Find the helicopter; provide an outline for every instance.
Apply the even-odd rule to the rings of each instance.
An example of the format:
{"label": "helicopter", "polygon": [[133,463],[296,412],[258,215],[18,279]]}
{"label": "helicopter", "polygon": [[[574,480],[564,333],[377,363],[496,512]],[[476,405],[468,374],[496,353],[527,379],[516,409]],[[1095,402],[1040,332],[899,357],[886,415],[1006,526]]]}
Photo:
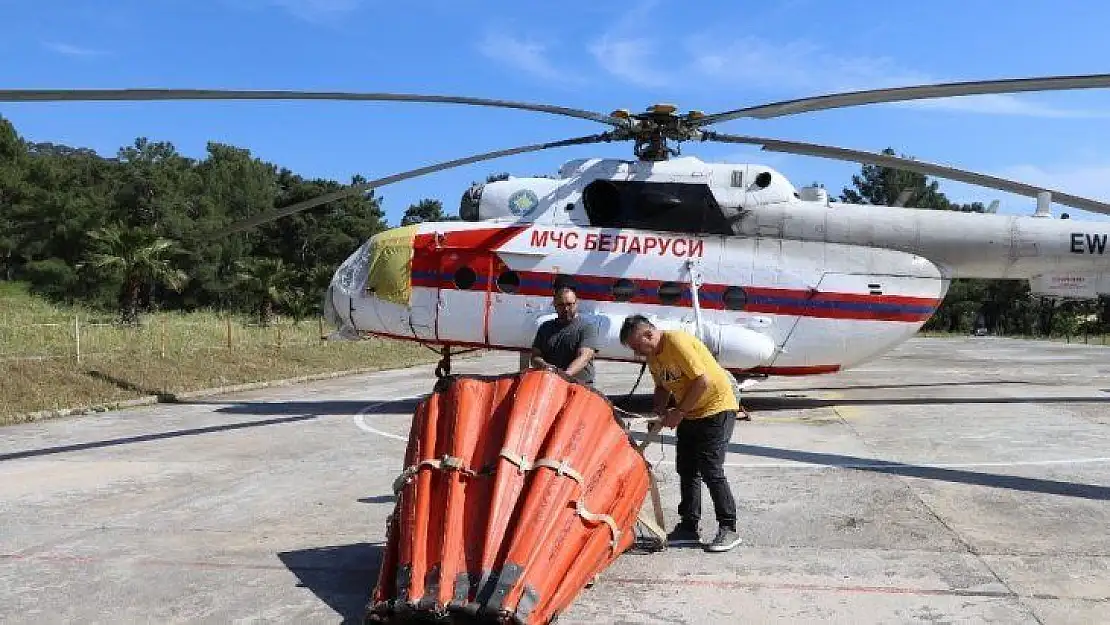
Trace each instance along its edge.
{"label": "helicopter", "polygon": [[[538,326],[554,316],[551,294],[563,283],[576,288],[580,314],[598,327],[599,360],[640,362],[618,339],[624,317],[643,313],[659,327],[686,329],[703,340],[723,367],[740,381],[841,372],[873,360],[914,336],[942,304],[953,279],[1027,279],[1034,295],[1084,299],[1110,293],[1110,223],[1053,218],[1052,203],[1110,215],[1110,204],[1052,189],[889,154],[707,130],[710,125],[743,118],[766,119],[869,104],[987,94],[1110,87],[1110,73],[947,83],[835,93],[708,114],[661,103],[634,114],[623,108],[606,114],[555,105],[460,96],[381,93],[167,89],[0,90],[0,101],[209,100],[333,100],[414,102],[509,108],[577,118],[610,126],[605,132],[477,154],[401,172],[248,218],[225,230],[229,234],[389,184],[477,162],[555,148],[620,141],[633,142],[633,159],[585,158],[565,162],[556,177],[516,177],[474,185],[461,195],[459,221],[423,223],[389,229],[368,239],[338,267],[324,297],[324,316],[336,329],[329,338],[354,339],[371,335],[424,343],[442,350],[437,376],[450,374],[452,349],[520,351],[523,369]],[[706,141],[762,146],[762,150],[853,162],[909,171],[1036,198],[1036,212],[1026,216],[979,213],[922,210],[905,207],[902,196],[891,206],[858,205],[835,201],[820,187],[796,187],[783,173],[760,163],[713,163],[682,154],[678,145]]]}

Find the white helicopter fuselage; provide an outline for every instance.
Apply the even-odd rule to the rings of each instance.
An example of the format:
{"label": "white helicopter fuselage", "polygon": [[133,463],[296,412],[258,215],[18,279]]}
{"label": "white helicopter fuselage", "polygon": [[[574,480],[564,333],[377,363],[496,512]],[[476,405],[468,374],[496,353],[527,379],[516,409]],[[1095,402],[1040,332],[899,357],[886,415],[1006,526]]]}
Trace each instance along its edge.
{"label": "white helicopter fuselage", "polygon": [[325,303],[328,316],[346,335],[367,333],[434,344],[528,351],[539,324],[553,317],[552,295],[557,279],[577,286],[579,313],[598,325],[601,359],[631,361],[634,354],[617,339],[622,321],[630,314],[643,314],[663,328],[685,328],[704,339],[721,364],[737,375],[802,375],[840,371],[875,358],[915,334],[938,308],[954,278],[1029,279],[1037,292],[1060,296],[1089,297],[1110,291],[1109,223],[854,205],[829,201],[819,189],[796,190],[783,175],[763,165],[709,164],[690,157],[660,162],[585,159],[566,163],[559,178],[515,178],[485,185],[471,194],[469,221],[428,223],[384,232],[364,244],[338,270]]}

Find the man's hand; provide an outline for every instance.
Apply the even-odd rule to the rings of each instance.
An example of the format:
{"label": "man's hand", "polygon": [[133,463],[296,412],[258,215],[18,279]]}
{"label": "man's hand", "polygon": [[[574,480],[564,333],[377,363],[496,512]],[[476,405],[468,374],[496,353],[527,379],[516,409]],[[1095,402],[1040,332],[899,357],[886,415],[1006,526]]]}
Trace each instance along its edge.
{"label": "man's hand", "polygon": [[673,428],[677,427],[685,417],[685,413],[676,408],[672,408],[667,410],[661,421],[661,423],[664,427]]}

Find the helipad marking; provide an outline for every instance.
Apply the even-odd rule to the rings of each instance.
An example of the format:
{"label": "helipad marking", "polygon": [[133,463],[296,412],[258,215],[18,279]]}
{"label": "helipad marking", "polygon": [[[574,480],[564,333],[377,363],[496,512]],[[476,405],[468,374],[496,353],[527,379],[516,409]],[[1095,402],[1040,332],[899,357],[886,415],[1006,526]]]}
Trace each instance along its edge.
{"label": "helipad marking", "polygon": [[378,407],[387,404],[393,403],[400,400],[383,400],[371,404],[359,410],[353,417],[355,425],[360,429],[367,432],[407,443],[407,437],[379,430],[370,426],[365,422],[364,417]]}

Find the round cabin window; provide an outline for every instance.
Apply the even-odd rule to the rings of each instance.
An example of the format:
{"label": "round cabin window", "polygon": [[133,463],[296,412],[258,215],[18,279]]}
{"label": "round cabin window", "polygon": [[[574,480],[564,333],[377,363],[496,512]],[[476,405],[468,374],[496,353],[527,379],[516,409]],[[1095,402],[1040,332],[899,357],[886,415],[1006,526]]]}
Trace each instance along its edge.
{"label": "round cabin window", "polygon": [[659,288],[658,295],[660,302],[665,305],[671,305],[679,301],[682,296],[682,288],[677,282],[665,282]]}
{"label": "round cabin window", "polygon": [[515,293],[519,290],[520,284],[520,278],[518,274],[511,270],[506,270],[499,275],[497,279],[497,285],[500,291],[507,293]]}
{"label": "round cabin window", "polygon": [[477,276],[474,270],[467,266],[462,266],[454,273],[454,282],[457,288],[465,290],[471,288],[477,280]]}
{"label": "round cabin window", "polygon": [[736,286],[731,286],[725,289],[723,296],[723,302],[726,309],[731,310],[741,310],[745,307],[747,300],[747,295],[743,288]]}
{"label": "round cabin window", "polygon": [[637,293],[637,289],[634,283],[628,279],[622,278],[615,281],[612,287],[612,295],[615,301],[622,302],[626,302],[632,300]]}

